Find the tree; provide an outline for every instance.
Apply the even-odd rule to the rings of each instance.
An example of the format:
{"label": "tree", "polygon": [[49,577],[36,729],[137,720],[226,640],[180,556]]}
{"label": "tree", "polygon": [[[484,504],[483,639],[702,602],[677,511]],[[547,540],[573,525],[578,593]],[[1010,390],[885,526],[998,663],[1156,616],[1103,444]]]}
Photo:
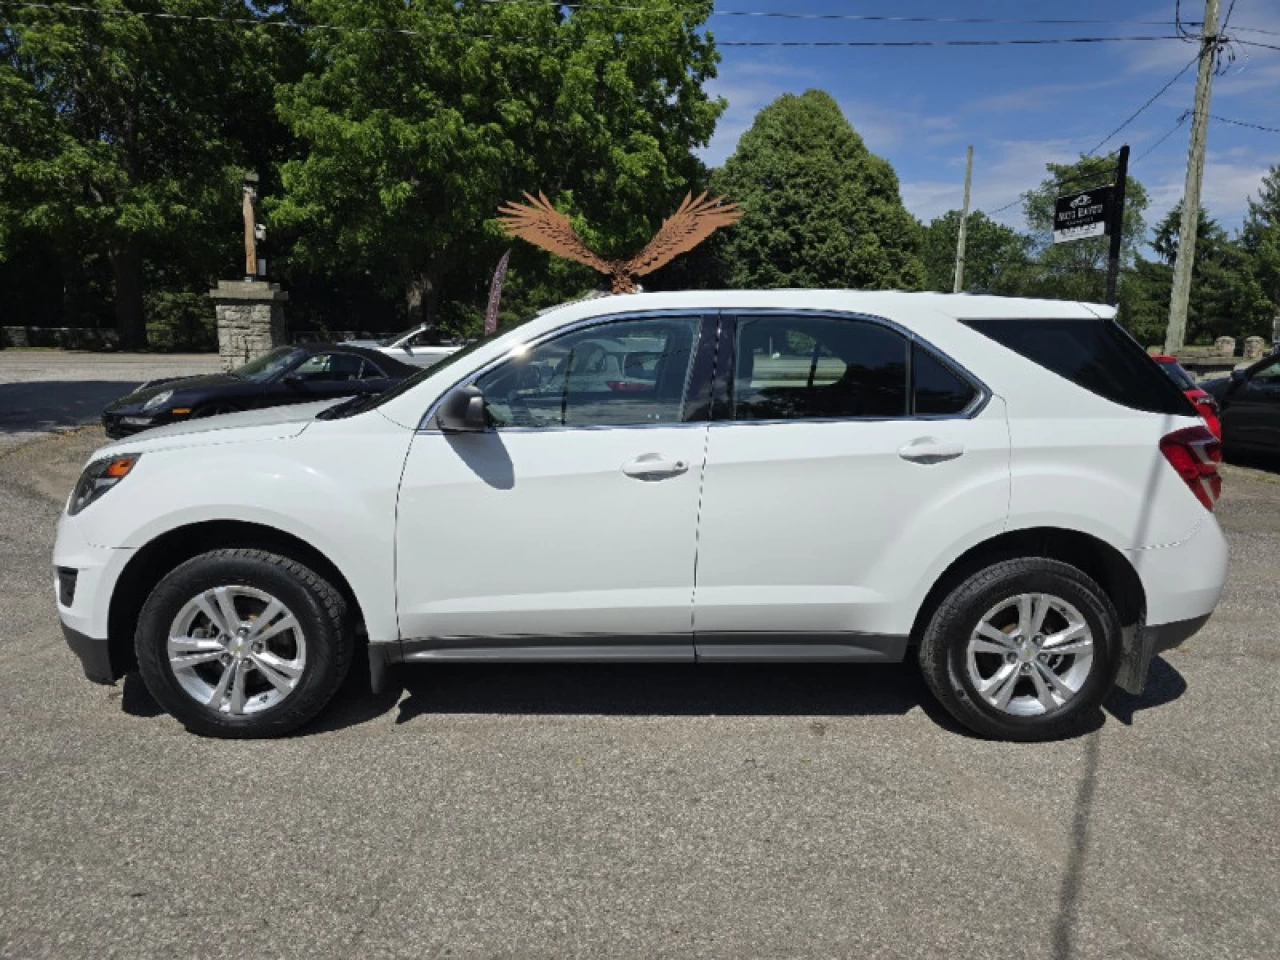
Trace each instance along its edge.
{"label": "tree", "polygon": [[[1074,164],[1047,164],[1048,178],[1036,189],[1024,195],[1024,214],[1031,229],[1032,249],[1035,265],[1026,278],[1023,295],[1105,303],[1110,240],[1107,236],[1054,244],[1052,237],[1056,197],[1111,183],[1114,179],[1115,163],[1111,157],[1083,157]],[[1125,212],[1122,227],[1121,270],[1126,270],[1133,262],[1146,230],[1143,214],[1148,204],[1147,192],[1139,181],[1130,178],[1127,183]]]}
{"label": "tree", "polygon": [[[1272,307],[1252,269],[1250,254],[1240,242],[1232,239],[1202,208],[1199,213],[1196,256],[1193,268],[1187,332],[1189,342],[1208,343],[1221,336],[1243,337],[1268,332]],[[1157,225],[1151,245],[1158,258],[1153,262],[1139,256],[1124,289],[1122,316],[1130,330],[1144,343],[1160,343],[1166,328],[1181,217],[1181,203],[1173,208]]]}
{"label": "tree", "polygon": [[1249,198],[1248,212],[1242,231],[1242,244],[1251,256],[1253,272],[1270,302],[1275,316],[1280,316],[1280,165],[1274,165],[1264,177],[1257,199]]}
{"label": "tree", "polygon": [[241,27],[215,21],[251,13],[242,0],[154,0],[144,5],[149,12],[212,17],[215,23],[168,20],[123,11],[119,3],[84,0],[98,15],[53,9],[8,9],[8,25],[0,34],[0,113],[6,120],[0,158],[0,259],[25,235],[38,235],[72,264],[97,252],[110,257],[118,332],[123,346],[145,345],[143,260],[148,248],[178,249],[205,260],[220,242],[209,228],[223,209],[235,211],[239,165],[246,159],[236,134],[247,134],[256,103],[260,114],[270,83],[253,83],[254,66],[267,42]]}
{"label": "tree", "polygon": [[[965,289],[1014,295],[1023,281],[1029,262],[1030,239],[1014,230],[989,218],[979,210],[969,214],[966,238]],[[947,292],[953,291],[957,243],[961,214],[959,210],[951,210],[931,222],[923,231],[922,254],[926,278],[926,289]]]}
{"label": "tree", "polygon": [[919,255],[921,227],[902,205],[897,177],[888,162],[870,153],[831,95],[816,89],[799,96],[785,94],[760,112],[722,169],[713,174],[714,189],[743,206],[743,220],[725,233],[722,242],[732,285],[742,287],[843,287],[919,289],[924,283],[924,269]]}
{"label": "tree", "polygon": [[[713,75],[717,57],[710,37],[698,31],[712,8],[707,0],[637,6],[585,3],[569,11],[556,4],[496,4],[479,0],[310,0],[298,12],[326,26],[373,28],[383,32],[309,31],[306,75],[278,91],[278,111],[305,149],[281,168],[284,194],[271,209],[272,224],[287,229],[296,241],[292,256],[315,270],[364,272],[402,293],[408,319],[435,322],[445,284],[470,298],[482,290],[506,241],[496,225],[496,207],[524,191],[542,191],[576,220],[594,247],[610,254],[639,248],[688,190],[705,177],[692,149],[708,140],[724,104],[710,99],[701,85]],[[522,272],[546,263],[545,255],[518,249],[513,266],[512,289],[520,289]]]}

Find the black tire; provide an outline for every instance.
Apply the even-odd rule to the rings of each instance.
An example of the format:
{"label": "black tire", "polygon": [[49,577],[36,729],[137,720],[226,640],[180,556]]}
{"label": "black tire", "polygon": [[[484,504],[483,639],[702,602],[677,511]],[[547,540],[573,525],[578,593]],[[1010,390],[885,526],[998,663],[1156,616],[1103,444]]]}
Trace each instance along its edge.
{"label": "black tire", "polygon": [[[934,612],[920,641],[919,660],[924,678],[932,693],[953,717],[972,732],[993,739],[1028,742],[1061,739],[1078,734],[1097,720],[1100,705],[1113,686],[1120,660],[1121,624],[1113,603],[1096,582],[1074,566],[1050,559],[1034,557],[1002,561],[970,576],[947,594]],[[1056,708],[1035,716],[1012,716],[982,698],[968,675],[966,653],[970,637],[986,612],[1001,601],[1021,594],[1041,592],[1055,595],[1075,606],[1093,634],[1093,659],[1090,672],[1074,696]]]}
{"label": "black tire", "polygon": [[[135,636],[135,647],[141,675],[154,699],[193,733],[224,738],[263,738],[284,735],[310,720],[324,708],[344,680],[352,660],[354,645],[345,599],[331,584],[303,564],[284,556],[254,549],[221,549],[198,555],[175,568],[154,587],[141,612]],[[203,592],[219,586],[242,586],[260,590],[280,600],[294,615],[306,639],[306,662],[293,690],[278,703],[259,712],[236,715],[215,710],[199,702],[181,686],[168,659],[169,628],[185,604]]]}

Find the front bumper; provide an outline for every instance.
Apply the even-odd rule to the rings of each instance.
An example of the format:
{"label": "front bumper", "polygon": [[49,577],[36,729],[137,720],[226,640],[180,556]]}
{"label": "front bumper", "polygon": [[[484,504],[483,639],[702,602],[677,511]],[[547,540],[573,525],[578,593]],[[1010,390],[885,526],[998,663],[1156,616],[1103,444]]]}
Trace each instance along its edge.
{"label": "front bumper", "polygon": [[133,412],[107,411],[102,414],[102,422],[104,431],[110,439],[119,439],[139,433],[146,430],[172,422],[172,418],[163,415],[152,417]]}
{"label": "front bumper", "polygon": [[62,629],[68,645],[80,660],[85,677],[93,682],[101,684],[112,684],[123,676],[132,666],[131,658],[122,655],[122,651],[113,651],[110,640],[90,637],[71,628],[64,621]]}
{"label": "front bumper", "polygon": [[86,676],[95,682],[111,683],[130,669],[132,664],[132,637],[109,638],[110,601],[118,580],[135,551],[100,547],[90,544],[82,533],[76,519],[64,514],[59,521],[54,551],[52,585],[63,630],[69,645],[81,660]]}

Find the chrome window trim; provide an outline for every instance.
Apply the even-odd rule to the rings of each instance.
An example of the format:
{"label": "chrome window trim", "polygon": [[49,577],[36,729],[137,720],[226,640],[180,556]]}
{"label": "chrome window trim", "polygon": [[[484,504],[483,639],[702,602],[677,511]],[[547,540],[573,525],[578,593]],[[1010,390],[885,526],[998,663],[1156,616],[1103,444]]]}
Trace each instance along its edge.
{"label": "chrome window trim", "polygon": [[[701,322],[706,316],[723,312],[714,308],[696,309],[682,309],[639,310],[584,318],[557,328],[518,345],[527,351],[562,335],[593,327],[640,319],[658,319],[666,317],[692,318],[699,323],[698,336],[701,336]],[[468,386],[500,365],[511,360],[511,350],[459,380],[441,392],[420,421],[416,433],[443,434],[440,430],[432,428],[430,424],[444,398],[459,387]],[[601,430],[683,426],[706,427],[706,421],[690,423],[681,422],[616,425],[599,425],[491,428],[485,433],[531,432],[541,433],[550,431],[583,430]],[[695,339],[695,357],[697,344]]]}
{"label": "chrome window trim", "polygon": [[[743,310],[724,307],[643,310],[595,316],[575,321],[518,344],[528,350],[559,336],[587,328],[636,319],[656,319],[664,317],[692,317],[700,320],[712,314],[734,320],[734,344],[736,361],[737,321],[743,318],[770,316],[800,316],[814,318],[868,322],[888,329],[903,337],[911,345],[918,345],[971,386],[975,392],[974,398],[964,410],[954,414],[908,414],[892,417],[860,417],[760,420],[711,419],[707,421],[633,424],[532,427],[507,427],[487,430],[486,433],[544,433],[549,432],[725,426],[774,426],[794,424],[967,420],[974,419],[984,411],[994,394],[984,382],[950,355],[910,329],[887,318],[870,314],[826,309],[750,308]],[[444,432],[429,426],[444,398],[452,391],[472,383],[511,358],[511,350],[443,390],[418,423],[417,433],[439,435]]]}

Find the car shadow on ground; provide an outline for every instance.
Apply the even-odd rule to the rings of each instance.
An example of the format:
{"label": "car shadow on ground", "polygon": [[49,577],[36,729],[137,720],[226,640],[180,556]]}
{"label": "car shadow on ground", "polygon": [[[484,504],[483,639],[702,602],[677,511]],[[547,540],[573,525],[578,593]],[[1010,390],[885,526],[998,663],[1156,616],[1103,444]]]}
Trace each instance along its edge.
{"label": "car shadow on ground", "polygon": [[[309,736],[361,725],[396,711],[395,722],[400,725],[424,716],[458,714],[645,716],[848,716],[903,715],[917,707],[948,732],[971,737],[931,696],[914,661],[896,665],[812,664],[442,664],[403,666],[390,670],[387,689],[376,695],[370,693],[367,663],[359,656],[337,696],[316,720],[299,730],[297,736]],[[1133,725],[1135,714],[1171,703],[1187,690],[1186,680],[1166,660],[1154,660],[1146,690],[1140,697],[1116,689],[1103,704],[1106,712],[1125,725]],[[137,673],[125,677],[121,705],[124,712],[137,717],[155,717],[164,712],[150,696]],[[1100,714],[1080,735],[1096,731],[1105,720]]]}
{"label": "car shadow on ground", "polygon": [[99,419],[104,407],[113,401],[132,392],[140,382],[122,381],[69,381],[0,382],[0,433],[43,431],[76,426]]}
{"label": "car shadow on ground", "polygon": [[[932,698],[914,661],[892,665],[826,664],[442,664],[401,666],[390,671],[389,689],[376,696],[369,694],[367,667],[355,668],[329,710],[300,733],[307,735],[362,723],[395,709],[397,725],[430,715],[463,714],[595,715],[612,716],[848,716],[903,715],[918,707],[946,731],[971,736]],[[1138,697],[1115,689],[1104,703],[1104,711],[1126,726],[1132,726],[1136,714],[1173,702],[1187,690],[1186,680],[1166,659],[1154,659],[1145,692]],[[1105,720],[1100,713],[1079,735],[1096,731]]]}

